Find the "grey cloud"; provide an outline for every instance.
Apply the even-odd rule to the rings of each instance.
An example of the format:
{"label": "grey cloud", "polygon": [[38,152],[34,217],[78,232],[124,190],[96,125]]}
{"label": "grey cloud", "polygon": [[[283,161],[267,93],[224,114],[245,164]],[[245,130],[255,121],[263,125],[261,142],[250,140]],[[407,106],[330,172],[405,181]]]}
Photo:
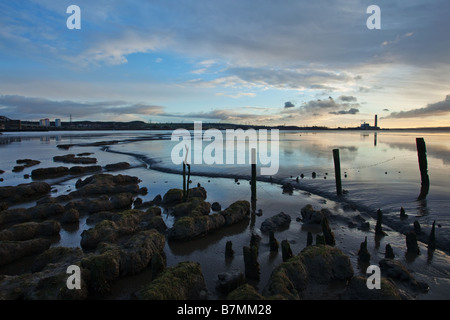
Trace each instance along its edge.
{"label": "grey cloud", "polygon": [[284,108],[292,108],[296,106],[292,103],[293,102],[288,101],[289,102],[285,102]]}
{"label": "grey cloud", "polygon": [[348,110],[345,110],[329,112],[329,114],[342,115],[349,114],[353,115],[359,113],[359,109],[353,108],[352,108]]}
{"label": "grey cloud", "polygon": [[356,102],[357,100],[357,98],[353,96],[347,96],[343,95],[339,97],[339,100],[347,102]]}
{"label": "grey cloud", "polygon": [[435,103],[429,104],[426,107],[422,108],[413,109],[408,111],[394,112],[383,118],[408,118],[425,117],[442,115],[450,113],[450,95],[447,95],[444,101],[440,101]]}
{"label": "grey cloud", "polygon": [[34,118],[60,116],[67,116],[71,113],[74,117],[81,118],[88,118],[94,115],[101,114],[111,114],[116,115],[125,114],[156,115],[164,112],[164,107],[139,103],[131,103],[123,101],[78,102],[68,100],[60,101],[56,101],[48,99],[31,97],[27,97],[16,95],[0,95],[0,106],[7,110],[16,114],[21,114],[26,115],[30,119]]}

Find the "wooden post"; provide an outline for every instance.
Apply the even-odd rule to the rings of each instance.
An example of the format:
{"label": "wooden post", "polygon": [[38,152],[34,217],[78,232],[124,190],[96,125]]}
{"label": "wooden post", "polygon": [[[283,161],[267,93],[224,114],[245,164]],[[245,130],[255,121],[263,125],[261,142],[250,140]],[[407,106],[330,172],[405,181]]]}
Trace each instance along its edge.
{"label": "wooden post", "polygon": [[256,158],[256,149],[253,148],[251,151],[251,198],[252,202],[256,202]]}
{"label": "wooden post", "polygon": [[335,169],[335,175],[336,185],[337,195],[342,195],[342,188],[341,175],[340,160],[339,149],[334,149],[333,152],[334,163]]}
{"label": "wooden post", "polygon": [[429,192],[430,182],[428,174],[428,168],[426,150],[426,145],[424,139],[425,138],[416,138],[416,143],[418,155],[419,166],[421,177],[421,189],[420,194],[418,198],[418,200],[425,200]]}

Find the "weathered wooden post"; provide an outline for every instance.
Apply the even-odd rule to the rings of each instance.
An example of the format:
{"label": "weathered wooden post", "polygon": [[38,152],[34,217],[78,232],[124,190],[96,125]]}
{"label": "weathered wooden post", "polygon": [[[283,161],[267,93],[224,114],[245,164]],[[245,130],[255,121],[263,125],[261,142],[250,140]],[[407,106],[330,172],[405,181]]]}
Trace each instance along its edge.
{"label": "weathered wooden post", "polygon": [[252,149],[251,150],[251,200],[253,212],[255,212],[256,208],[256,171],[257,173],[256,166],[256,149],[254,148]]}
{"label": "weathered wooden post", "polygon": [[333,152],[334,163],[335,169],[335,175],[336,185],[337,195],[342,195],[342,188],[341,175],[340,160],[339,149],[334,149]]}
{"label": "weathered wooden post", "polygon": [[419,165],[421,177],[421,189],[420,194],[417,200],[422,200],[426,199],[427,196],[429,191],[430,182],[428,174],[428,168],[426,150],[426,145],[424,139],[425,138],[416,138],[416,144],[417,148]]}

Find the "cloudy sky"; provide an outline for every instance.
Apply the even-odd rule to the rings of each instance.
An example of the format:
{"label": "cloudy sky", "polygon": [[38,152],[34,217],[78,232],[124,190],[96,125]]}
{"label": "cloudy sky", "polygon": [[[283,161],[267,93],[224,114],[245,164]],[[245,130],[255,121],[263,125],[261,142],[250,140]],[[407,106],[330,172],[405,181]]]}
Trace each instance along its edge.
{"label": "cloudy sky", "polygon": [[[60,118],[67,122],[71,114],[74,120],[137,120],[157,122],[205,121],[276,125],[281,124],[291,125],[358,126],[364,121],[372,123],[377,113],[382,127],[450,126],[450,2],[446,0],[387,0],[339,0],[335,1],[267,0],[69,0],[22,0],[0,2],[0,114],[15,119],[32,120]],[[72,3],[81,8],[81,29],[69,30],[65,23],[71,15],[65,12]],[[373,3],[381,8],[381,29],[367,29],[366,22],[371,15],[365,11]]]}

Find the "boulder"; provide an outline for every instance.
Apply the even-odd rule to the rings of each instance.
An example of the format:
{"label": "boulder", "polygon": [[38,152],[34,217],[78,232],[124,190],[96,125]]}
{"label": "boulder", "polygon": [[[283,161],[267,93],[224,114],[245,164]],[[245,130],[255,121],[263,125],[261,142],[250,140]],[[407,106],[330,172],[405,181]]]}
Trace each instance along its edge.
{"label": "boulder", "polygon": [[346,300],[402,300],[402,295],[401,293],[392,281],[384,277],[381,277],[381,289],[377,290],[372,290],[368,289],[367,284],[367,279],[361,276],[354,276],[349,282],[346,288],[344,293],[342,294],[341,299]]}
{"label": "boulder", "polygon": [[66,210],[63,214],[60,220],[61,223],[66,224],[78,223],[79,221],[79,214],[78,210],[77,210],[73,208]]}
{"label": "boulder", "polygon": [[28,202],[36,199],[50,193],[51,187],[48,183],[44,182],[32,182],[27,184],[21,184],[17,186],[12,186],[0,187],[0,202],[4,202],[8,204],[18,203],[23,202]]}
{"label": "boulder", "polygon": [[190,188],[189,191],[188,198],[200,198],[206,201],[207,195],[206,189],[200,186],[201,187]]}
{"label": "boulder", "polygon": [[327,245],[308,246],[300,252],[300,254],[282,263],[274,269],[264,290],[265,296],[272,296],[276,295],[286,299],[299,299],[304,295],[309,285],[319,284],[323,284],[327,285],[337,281],[340,282],[345,282],[351,279],[354,273],[350,260],[341,250]]}
{"label": "boulder", "polygon": [[269,218],[263,221],[260,228],[262,232],[278,231],[280,230],[287,229],[289,226],[291,221],[291,217],[283,212],[280,212],[280,213]]}
{"label": "boulder", "polygon": [[137,194],[140,188],[138,184],[140,180],[136,177],[129,176],[125,175],[116,175],[116,176],[109,174],[97,174],[87,178],[83,180],[78,180],[76,184],[77,190],[69,194],[75,197],[79,197],[103,194],[110,195],[121,193],[128,193]]}
{"label": "boulder", "polygon": [[162,201],[162,205],[169,206],[173,206],[182,202],[183,200],[183,190],[179,189],[169,189],[163,197]]}
{"label": "boulder", "polygon": [[80,266],[80,262],[82,255],[82,251],[77,248],[61,248],[52,248],[46,251],[38,257],[32,267],[34,273],[26,273],[22,275],[14,276],[6,276],[0,277],[0,299],[11,300],[83,300],[87,298],[88,294],[88,287],[85,281],[87,274],[81,267],[81,288],[76,290],[71,290],[67,288],[67,282],[69,275],[67,271],[68,266],[73,265]]}
{"label": "boulder", "polygon": [[237,201],[232,204],[226,209],[220,212],[219,214],[220,214],[225,218],[226,224],[227,225],[231,225],[239,222],[249,218],[250,212],[250,204],[249,202],[245,200],[240,200],[242,201]]}
{"label": "boulder", "polygon": [[31,172],[31,175],[33,179],[45,179],[63,176],[69,174],[70,172],[69,168],[67,167],[59,166],[61,167],[56,167],[42,168],[36,169]]}
{"label": "boulder", "polygon": [[206,298],[206,284],[199,264],[195,262],[180,262],[177,266],[165,269],[160,275],[141,290],[136,293],[136,297],[140,300],[200,300]]}
{"label": "boulder", "polygon": [[184,202],[178,204],[173,207],[172,213],[175,217],[188,216],[192,216],[207,215],[211,212],[211,207],[210,203],[205,201],[201,197],[197,198],[191,198]]}
{"label": "boulder", "polygon": [[55,234],[58,234],[61,228],[60,224],[55,221],[45,221],[40,223],[36,222],[28,222],[14,225],[7,229],[0,231],[0,241],[18,241],[27,240],[39,237],[48,237]]}
{"label": "boulder", "polygon": [[125,170],[130,168],[132,166],[127,162],[118,162],[120,163],[110,164],[106,165],[105,168],[108,171],[112,171]]}
{"label": "boulder", "polygon": [[22,258],[30,255],[40,253],[48,249],[51,245],[51,241],[47,239],[40,238],[38,239],[34,239],[22,241],[0,241],[0,266],[5,265]]}
{"label": "boulder", "polygon": [[53,161],[55,162],[59,162],[77,164],[92,164],[97,163],[97,159],[96,158],[84,157],[77,157],[77,156],[73,154],[70,154],[62,156],[57,156],[53,157]]}
{"label": "boulder", "polygon": [[429,286],[425,282],[417,281],[408,270],[401,262],[393,259],[381,259],[379,263],[382,275],[393,280],[397,285],[402,285],[411,290],[420,293],[425,293],[429,291]]}
{"label": "boulder", "polygon": [[265,297],[260,294],[252,285],[248,284],[244,284],[229,293],[226,299],[229,300],[247,301],[248,300],[265,300]]}
{"label": "boulder", "polygon": [[244,284],[245,284],[245,277],[244,275],[241,271],[237,270],[235,271],[229,272],[225,272],[218,275],[218,279],[216,285],[216,290],[221,293],[226,295],[240,286]]}
{"label": "boulder", "polygon": [[221,211],[221,205],[217,202],[213,202],[215,203],[212,203],[211,207],[212,211],[217,212]]}
{"label": "boulder", "polygon": [[331,216],[331,212],[327,209],[322,209],[321,211],[317,211],[312,207],[313,206],[309,204],[307,205],[301,209],[301,214],[303,223],[305,224],[309,224],[320,225],[324,216]]}
{"label": "boulder", "polygon": [[139,232],[133,236],[120,246],[120,275],[123,276],[136,274],[140,272],[148,266],[154,254],[161,252],[165,245],[165,236],[153,229]]}

